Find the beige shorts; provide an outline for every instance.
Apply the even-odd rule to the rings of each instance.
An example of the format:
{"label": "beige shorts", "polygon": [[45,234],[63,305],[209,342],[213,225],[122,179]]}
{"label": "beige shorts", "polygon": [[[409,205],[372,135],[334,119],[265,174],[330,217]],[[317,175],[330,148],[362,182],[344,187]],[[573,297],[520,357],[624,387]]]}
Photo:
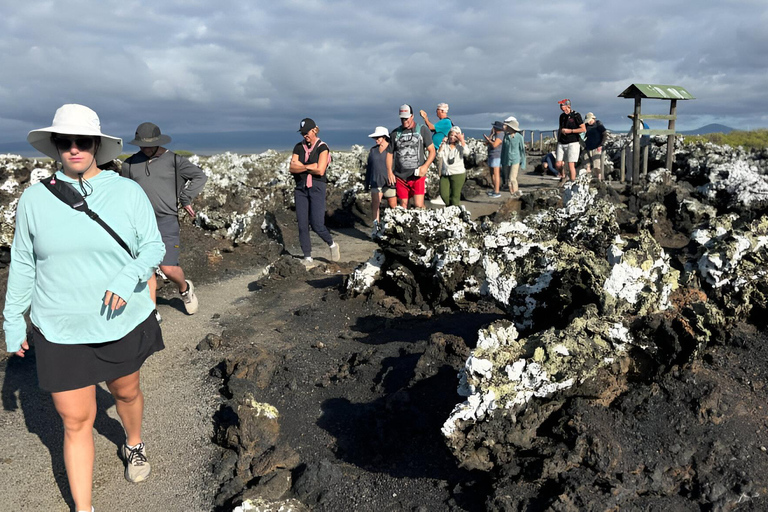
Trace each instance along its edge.
{"label": "beige shorts", "polygon": [[589,150],[585,151],[585,162],[593,169],[601,170],[601,153],[595,149],[593,150]]}
{"label": "beige shorts", "polygon": [[567,144],[562,144],[558,143],[556,150],[556,161],[559,162],[565,161],[564,162],[574,163],[578,161],[580,150],[580,146],[579,142],[574,142]]}
{"label": "beige shorts", "polygon": [[385,187],[378,187],[371,188],[371,193],[377,193],[382,194],[384,198],[392,198],[396,197],[396,187],[383,186]]}

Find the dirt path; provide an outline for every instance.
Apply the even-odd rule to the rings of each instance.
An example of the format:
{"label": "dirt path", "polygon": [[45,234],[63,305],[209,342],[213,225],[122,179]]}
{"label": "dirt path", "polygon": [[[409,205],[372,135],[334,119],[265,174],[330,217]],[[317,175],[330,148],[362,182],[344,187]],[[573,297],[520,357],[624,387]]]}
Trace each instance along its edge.
{"label": "dirt path", "polygon": [[[210,477],[210,465],[218,450],[211,442],[213,414],[221,402],[218,380],[208,376],[209,370],[223,358],[220,353],[196,351],[196,344],[209,333],[221,333],[222,325],[239,316],[238,304],[251,293],[253,282],[263,275],[263,269],[255,269],[248,273],[197,288],[201,302],[200,313],[190,317],[181,312],[181,301],[176,298],[160,301],[166,349],[150,358],[142,369],[142,382],[146,403],[144,437],[154,472],[146,483],[132,485],[124,480],[122,463],[116,453],[125,438],[111,398],[105,387],[97,388],[98,414],[95,427],[96,461],[94,473],[94,503],[96,511],[209,511],[216,489]],[[3,410],[0,414],[0,493],[3,510],[31,510],[66,511],[72,508],[63,461],[61,424],[48,394],[38,389],[33,358],[7,358],[7,364],[1,364]],[[368,237],[368,227],[334,230],[334,236],[341,246],[342,263],[368,260],[376,246]],[[510,195],[506,192],[501,199],[490,199],[483,195],[465,204],[475,217],[493,212]],[[534,175],[521,178],[522,190],[539,186],[553,186],[557,183]],[[324,264],[328,259],[327,248],[316,236],[313,241],[317,261]],[[297,240],[287,240],[289,253],[300,254]],[[282,312],[265,310],[265,326]]]}

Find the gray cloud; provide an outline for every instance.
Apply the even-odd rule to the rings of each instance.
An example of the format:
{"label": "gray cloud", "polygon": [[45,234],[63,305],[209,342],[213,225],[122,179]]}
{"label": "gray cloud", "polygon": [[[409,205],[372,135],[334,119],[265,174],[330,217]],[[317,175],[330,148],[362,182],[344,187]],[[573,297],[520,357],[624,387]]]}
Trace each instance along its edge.
{"label": "gray cloud", "polygon": [[[3,2],[0,35],[3,77],[0,81],[0,142],[22,140],[28,130],[48,125],[57,106],[70,102],[84,103],[99,113],[106,132],[128,137],[140,121],[153,120],[169,133],[263,129],[292,129],[303,116],[313,116],[323,127],[367,130],[376,125],[395,126],[397,106],[406,101],[431,113],[439,100],[450,103],[452,120],[464,126],[485,128],[493,121],[514,113],[527,128],[553,128],[559,113],[556,101],[568,96],[580,112],[594,111],[610,128],[625,129],[632,102],[616,96],[632,82],[684,85],[698,98],[678,105],[680,130],[715,121],[741,128],[765,126],[768,121],[762,97],[766,87],[768,6],[762,1],[701,1],[676,4],[654,0],[643,3],[566,1],[465,4],[457,1],[395,2],[384,4],[335,1],[233,2],[169,1],[33,2]],[[646,102],[644,110],[666,112],[667,102]]]}

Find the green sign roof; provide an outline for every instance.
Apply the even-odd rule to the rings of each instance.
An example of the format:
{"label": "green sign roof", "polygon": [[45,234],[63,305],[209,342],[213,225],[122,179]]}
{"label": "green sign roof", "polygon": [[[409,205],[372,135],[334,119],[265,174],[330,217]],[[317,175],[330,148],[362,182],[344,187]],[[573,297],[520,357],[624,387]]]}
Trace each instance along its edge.
{"label": "green sign roof", "polygon": [[695,99],[686,89],[680,86],[672,85],[644,84],[632,84],[617,97],[632,98],[638,97],[645,98],[673,100],[686,100]]}

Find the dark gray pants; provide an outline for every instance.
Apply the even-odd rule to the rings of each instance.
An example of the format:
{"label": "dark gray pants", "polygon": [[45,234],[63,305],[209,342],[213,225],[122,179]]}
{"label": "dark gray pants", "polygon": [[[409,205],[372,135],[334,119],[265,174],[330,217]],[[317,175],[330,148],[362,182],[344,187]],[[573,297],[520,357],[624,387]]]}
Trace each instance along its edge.
{"label": "dark gray pants", "polygon": [[304,257],[311,257],[311,240],[309,234],[309,226],[325,242],[330,246],[334,243],[331,235],[325,225],[326,189],[326,182],[314,181],[312,188],[294,188],[294,194],[300,243]]}

